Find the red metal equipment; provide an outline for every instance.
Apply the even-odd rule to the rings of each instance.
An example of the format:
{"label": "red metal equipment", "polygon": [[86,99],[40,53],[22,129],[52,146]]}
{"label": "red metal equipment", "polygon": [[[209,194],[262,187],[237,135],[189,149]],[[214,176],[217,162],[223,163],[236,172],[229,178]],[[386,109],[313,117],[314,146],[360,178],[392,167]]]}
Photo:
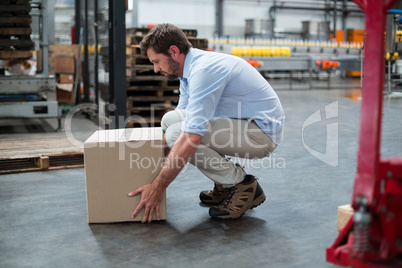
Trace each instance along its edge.
{"label": "red metal equipment", "polygon": [[328,247],[326,253],[327,261],[343,266],[360,267],[402,267],[402,158],[380,159],[380,145],[384,76],[384,36],[386,17],[386,12],[397,0],[353,0],[366,14],[366,37],[364,51],[364,55],[361,115],[358,158],[357,163],[357,173],[355,179],[352,200],[352,206],[354,210],[354,216],[342,230],[332,246]]}

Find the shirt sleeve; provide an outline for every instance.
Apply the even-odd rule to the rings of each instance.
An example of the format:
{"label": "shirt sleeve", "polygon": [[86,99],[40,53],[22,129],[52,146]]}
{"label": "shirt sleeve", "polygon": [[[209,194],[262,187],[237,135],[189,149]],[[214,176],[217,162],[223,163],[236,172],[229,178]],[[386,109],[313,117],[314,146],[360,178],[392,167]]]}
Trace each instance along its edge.
{"label": "shirt sleeve", "polygon": [[180,94],[179,101],[177,106],[176,109],[184,109],[186,108],[188,104],[188,100],[189,96],[186,90],[183,85],[183,82],[180,82],[180,90],[179,88]]}
{"label": "shirt sleeve", "polygon": [[227,83],[227,78],[228,76],[226,72],[208,69],[201,69],[193,73],[189,79],[189,94],[188,103],[186,109],[186,118],[182,124],[181,130],[185,132],[197,134],[203,136],[208,129],[209,125],[209,121],[214,115],[224,89]]}

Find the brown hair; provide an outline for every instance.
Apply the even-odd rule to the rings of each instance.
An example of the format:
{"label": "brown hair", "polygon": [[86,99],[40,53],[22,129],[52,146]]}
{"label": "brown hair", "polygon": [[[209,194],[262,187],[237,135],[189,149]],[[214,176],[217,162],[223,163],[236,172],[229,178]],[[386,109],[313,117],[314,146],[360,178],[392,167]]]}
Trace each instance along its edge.
{"label": "brown hair", "polygon": [[181,53],[187,54],[192,46],[181,29],[171,24],[166,23],[160,24],[155,27],[144,37],[140,43],[140,47],[142,55],[147,55],[147,50],[152,47],[157,54],[161,53],[167,56],[171,56],[168,51],[170,46],[174,45],[178,47]]}

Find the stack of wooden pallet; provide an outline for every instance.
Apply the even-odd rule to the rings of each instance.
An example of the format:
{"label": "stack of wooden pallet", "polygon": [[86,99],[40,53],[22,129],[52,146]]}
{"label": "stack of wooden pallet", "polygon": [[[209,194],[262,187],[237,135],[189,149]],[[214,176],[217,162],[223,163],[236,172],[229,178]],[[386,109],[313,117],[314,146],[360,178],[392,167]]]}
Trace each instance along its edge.
{"label": "stack of wooden pallet", "polygon": [[0,137],[0,141],[1,145],[0,150],[0,174],[17,173],[24,172],[39,171],[70,168],[82,167],[84,166],[83,149],[72,144],[68,138],[63,133],[46,135],[40,137],[28,137],[22,136],[10,139]]}
{"label": "stack of wooden pallet", "polygon": [[10,60],[11,59],[27,59],[31,57],[31,51],[34,47],[34,44],[30,37],[31,31],[30,25],[33,20],[29,14],[31,10],[30,0],[2,0],[0,3],[0,59]]}
{"label": "stack of wooden pallet", "polygon": [[178,97],[179,81],[170,81],[163,75],[155,73],[153,65],[146,56],[141,55],[139,44],[144,36],[151,30],[147,28],[131,28],[126,30],[126,75],[128,83],[127,90],[127,110],[128,114],[132,119],[132,126],[139,121],[158,124],[163,114],[170,109],[173,109],[177,105]]}
{"label": "stack of wooden pallet", "polygon": [[[179,80],[171,81],[163,75],[154,72],[153,65],[146,56],[141,55],[139,44],[144,36],[151,30],[148,28],[130,28],[126,30],[126,66],[127,88],[127,111],[129,119],[129,125],[134,126],[139,123],[150,123],[158,125],[164,113],[176,107],[179,97]],[[183,30],[189,40],[195,48],[208,49],[208,40],[197,38],[197,30]],[[107,49],[102,48],[101,54],[104,55],[103,62],[106,67],[108,64]]]}

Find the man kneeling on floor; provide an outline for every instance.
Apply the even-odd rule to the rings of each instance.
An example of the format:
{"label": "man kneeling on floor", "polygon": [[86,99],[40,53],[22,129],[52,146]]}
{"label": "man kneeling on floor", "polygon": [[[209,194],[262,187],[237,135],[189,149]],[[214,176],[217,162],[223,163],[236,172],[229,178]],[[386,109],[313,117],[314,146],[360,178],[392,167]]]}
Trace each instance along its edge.
{"label": "man kneeling on floor", "polygon": [[141,51],[154,65],[154,72],[159,72],[171,79],[180,79],[180,99],[176,109],[165,114],[161,123],[164,134],[164,140],[169,149],[166,160],[163,167],[153,182],[130,192],[129,196],[141,194],[141,200],[131,216],[135,216],[144,207],[143,222],[152,222],[154,212],[159,220],[159,204],[166,189],[189,161],[216,184],[212,191],[201,191],[200,198],[203,203],[210,205],[209,214],[214,219],[235,219],[240,217],[248,210],[259,205],[265,201],[265,195],[254,176],[246,174],[242,167],[228,160],[225,156],[234,156],[242,158],[263,158],[270,155],[283,138],[284,114],[279,98],[269,84],[254,67],[241,58],[221,53],[210,52],[192,48],[183,31],[171,24],[160,24],[154,28],[145,36],[140,44]]}

